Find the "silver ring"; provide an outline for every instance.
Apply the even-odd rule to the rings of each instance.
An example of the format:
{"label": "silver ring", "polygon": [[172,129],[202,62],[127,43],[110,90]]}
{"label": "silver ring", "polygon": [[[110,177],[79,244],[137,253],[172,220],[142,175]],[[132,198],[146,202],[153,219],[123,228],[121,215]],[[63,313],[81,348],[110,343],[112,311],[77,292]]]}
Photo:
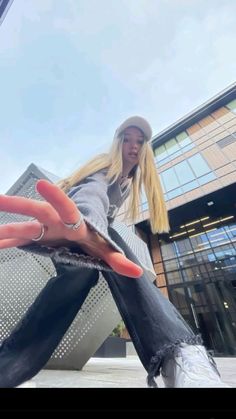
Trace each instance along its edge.
{"label": "silver ring", "polygon": [[43,224],[39,224],[41,225],[41,232],[39,236],[35,238],[30,239],[33,241],[37,241],[41,240],[45,233],[45,229]]}
{"label": "silver ring", "polygon": [[83,221],[83,218],[81,213],[80,216],[79,220],[75,223],[65,223],[63,222],[64,225],[68,228],[74,230],[78,230],[80,227]]}

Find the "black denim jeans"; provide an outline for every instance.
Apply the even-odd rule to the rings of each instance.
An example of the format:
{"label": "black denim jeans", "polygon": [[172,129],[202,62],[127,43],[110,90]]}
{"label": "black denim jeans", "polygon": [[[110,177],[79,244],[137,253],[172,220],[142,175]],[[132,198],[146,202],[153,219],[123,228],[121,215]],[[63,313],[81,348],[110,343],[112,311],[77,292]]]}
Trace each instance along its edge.
{"label": "black denim jeans", "polygon": [[[74,319],[91,289],[97,282],[99,274],[97,270],[61,264],[56,264],[57,276],[51,278],[9,336],[2,343],[0,347],[0,387],[15,387],[30,379],[40,371],[47,362],[56,348]],[[137,279],[122,276],[112,272],[103,271],[103,275],[108,283],[114,299],[128,330],[140,359],[148,374],[148,386],[156,386],[154,379],[159,373],[163,359],[182,342],[193,344],[201,344],[201,338],[195,335],[176,309],[151,281],[146,273]],[[126,256],[138,264],[138,260],[120,236],[115,237],[117,233],[113,229],[111,233],[114,240],[118,240],[124,251]]]}

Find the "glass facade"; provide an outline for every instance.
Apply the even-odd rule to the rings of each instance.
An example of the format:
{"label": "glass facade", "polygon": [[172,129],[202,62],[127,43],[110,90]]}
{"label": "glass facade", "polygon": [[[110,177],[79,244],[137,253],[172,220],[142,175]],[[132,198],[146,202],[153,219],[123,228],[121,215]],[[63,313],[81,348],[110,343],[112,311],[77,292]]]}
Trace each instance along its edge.
{"label": "glass facade", "polygon": [[216,176],[200,153],[197,153],[185,160],[164,171],[160,175],[161,181],[165,196],[166,201],[198,187],[216,178]]}
{"label": "glass facade", "polygon": [[183,131],[175,137],[165,142],[166,143],[157,147],[152,151],[154,151],[155,159],[158,164],[158,166],[160,166],[174,159],[178,156],[193,148],[194,146],[191,139],[188,135],[186,131]]}
{"label": "glass facade", "polygon": [[[199,186],[207,183],[216,178],[216,176],[200,153],[197,153],[192,156],[164,171],[160,174],[160,178],[162,186],[164,193],[165,200],[167,201],[176,197],[184,193],[199,187]],[[144,191],[142,193],[141,208],[142,212],[148,208],[147,200]]]}
{"label": "glass facade", "polygon": [[[168,290],[169,298],[196,332],[202,335],[205,345],[217,356],[225,355],[236,356],[236,249],[235,198],[235,189],[230,189],[230,206],[226,202],[228,198],[222,188],[232,185],[235,167],[233,163],[235,156],[232,146],[235,142],[236,134],[236,99],[217,107],[207,114],[204,109],[202,119],[194,120],[193,124],[185,127],[185,130],[170,138],[167,130],[166,142],[154,147],[155,159],[166,201],[170,201],[175,198],[195,189],[199,192],[190,195],[197,201],[199,218],[178,227],[169,235],[163,235],[159,236],[160,253],[155,264],[158,285],[166,295]],[[175,215],[183,220],[190,216],[186,204],[190,209],[190,214],[196,213],[194,204],[190,205],[189,196],[176,200],[168,205],[172,215],[174,224],[176,225]],[[206,209],[206,193],[214,193],[219,197],[212,210]],[[142,196],[141,212],[148,209],[145,192]],[[203,188],[201,186],[209,183],[218,179],[218,187],[216,193],[216,181]],[[159,142],[164,140],[163,132]],[[166,169],[162,166],[170,162]],[[192,149],[191,154],[186,152]]]}
{"label": "glass facade", "polygon": [[179,231],[168,238],[160,240],[160,246],[170,299],[196,332],[201,334],[208,349],[213,350],[215,355],[236,355],[236,227],[235,218],[232,214],[212,221],[209,217],[204,217],[186,225],[180,226]]}

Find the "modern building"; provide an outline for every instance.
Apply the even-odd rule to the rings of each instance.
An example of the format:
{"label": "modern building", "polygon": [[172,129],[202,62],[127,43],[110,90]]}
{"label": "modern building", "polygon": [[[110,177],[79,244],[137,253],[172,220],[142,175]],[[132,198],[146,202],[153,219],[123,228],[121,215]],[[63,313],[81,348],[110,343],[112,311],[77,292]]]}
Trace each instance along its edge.
{"label": "modern building", "polygon": [[10,7],[13,2],[13,0],[0,0],[0,26],[1,24],[5,18],[6,15]]}
{"label": "modern building", "polygon": [[[141,206],[141,214],[132,227],[148,246],[155,270],[152,279],[160,289],[173,303],[197,333],[201,334],[208,349],[212,350],[215,356],[229,356],[236,355],[236,224],[235,220],[236,200],[236,82],[216,96],[157,135],[153,137],[152,142],[157,167],[164,190],[169,215],[171,230],[169,234],[153,235],[150,230],[148,209],[145,194]],[[5,319],[2,323],[0,341],[16,322],[20,314],[29,303],[52,273],[52,267],[41,261],[39,256],[25,255],[23,259],[18,249],[7,249],[1,252],[0,273],[1,300],[0,305]],[[96,350],[120,319],[118,312],[111,298],[104,280],[92,294],[84,311],[87,315],[77,318],[50,361],[52,366],[64,365],[78,368],[78,358],[83,359],[83,364],[92,355],[86,352],[85,357],[77,356],[83,346]],[[7,193],[32,197],[35,193],[34,184],[37,179],[43,177],[55,181],[56,177],[31,164],[26,171],[17,181]],[[107,299],[104,304],[105,310],[100,310],[101,297],[99,297],[99,315],[94,316],[94,302],[100,294]],[[93,326],[102,330],[99,334],[100,342],[91,343]],[[18,221],[19,216],[2,215],[0,222]],[[81,322],[89,319],[89,315],[97,319],[87,326],[85,335]],[[113,313],[108,324],[106,320],[106,309]],[[18,285],[19,269],[24,280]],[[123,218],[124,206],[119,213],[118,221]],[[22,297],[14,304],[16,293]],[[143,247],[142,256],[146,251],[146,247],[141,240]],[[34,273],[39,270],[41,281]],[[29,279],[31,284],[30,293],[27,287]],[[68,339],[70,343],[73,335],[73,345],[68,345]],[[36,278],[33,288],[31,278]],[[12,314],[8,316],[10,308]]]}
{"label": "modern building", "polygon": [[[235,83],[157,135],[153,136],[152,143],[157,167],[165,194],[171,228],[170,234],[152,235],[148,221],[149,214],[144,196],[141,215],[135,222],[135,230],[149,246],[156,273],[156,284],[169,298],[195,330],[201,333],[207,347],[217,356],[236,355],[236,225],[235,221],[236,199],[236,83]],[[119,216],[122,220],[123,208]]]}

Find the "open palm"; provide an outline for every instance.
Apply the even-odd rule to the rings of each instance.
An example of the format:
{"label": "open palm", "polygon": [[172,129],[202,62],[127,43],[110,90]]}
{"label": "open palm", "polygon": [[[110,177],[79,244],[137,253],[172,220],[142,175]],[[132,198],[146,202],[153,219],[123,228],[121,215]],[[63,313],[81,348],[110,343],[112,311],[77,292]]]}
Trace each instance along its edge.
{"label": "open palm", "polygon": [[22,214],[36,219],[31,221],[6,224],[0,226],[0,249],[26,245],[32,243],[32,239],[38,237],[41,232],[41,224],[43,224],[45,229],[45,233],[42,239],[37,243],[52,246],[69,245],[69,242],[77,242],[83,250],[90,255],[98,257],[104,261],[117,273],[130,277],[137,278],[142,275],[142,269],[116,250],[104,239],[97,233],[89,228],[87,224],[83,221],[78,230],[69,229],[64,223],[76,223],[80,217],[80,212],[76,205],[61,189],[45,180],[39,180],[36,185],[37,190],[46,201],[40,201],[17,196],[12,196],[0,195],[0,211]]}

